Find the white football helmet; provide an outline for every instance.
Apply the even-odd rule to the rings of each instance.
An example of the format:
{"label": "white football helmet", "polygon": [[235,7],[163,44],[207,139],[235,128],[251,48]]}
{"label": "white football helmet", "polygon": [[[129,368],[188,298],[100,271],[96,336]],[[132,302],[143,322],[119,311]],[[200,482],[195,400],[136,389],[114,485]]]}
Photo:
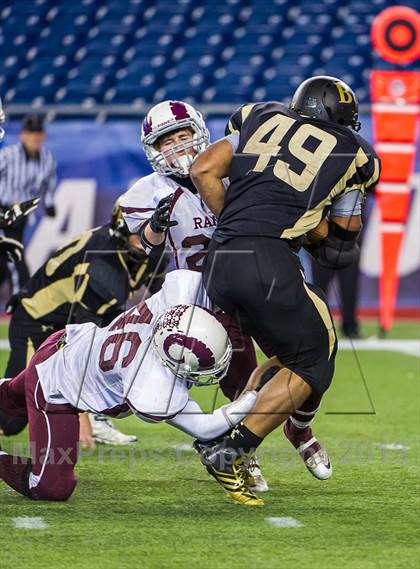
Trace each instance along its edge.
{"label": "white football helmet", "polygon": [[[154,106],[147,114],[142,124],[141,139],[146,156],[155,171],[166,176],[172,174],[183,177],[187,177],[194,158],[189,152],[192,148],[199,154],[209,145],[209,133],[201,113],[185,102],[179,101],[165,101]],[[158,138],[172,131],[187,127],[191,128],[193,132],[193,141],[186,143],[182,143],[172,148],[171,164],[155,146]],[[177,156],[174,154],[182,151],[184,153]]]}
{"label": "white football helmet", "polygon": [[176,376],[196,385],[209,385],[217,383],[226,375],[232,354],[232,347],[227,333],[224,327],[211,313],[196,305],[177,305],[165,311],[154,327],[153,344],[163,364],[172,370]]}

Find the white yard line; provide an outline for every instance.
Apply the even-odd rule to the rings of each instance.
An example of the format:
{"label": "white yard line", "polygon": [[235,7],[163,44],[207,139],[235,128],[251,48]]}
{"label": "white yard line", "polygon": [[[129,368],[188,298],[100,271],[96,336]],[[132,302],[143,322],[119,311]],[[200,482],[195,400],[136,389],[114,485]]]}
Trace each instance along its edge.
{"label": "white yard line", "polygon": [[15,517],[17,518],[12,518],[12,520],[16,529],[46,529],[48,526],[43,517]]}
{"label": "white yard line", "polygon": [[420,340],[398,340],[386,339],[370,338],[372,339],[354,340],[345,340],[347,339],[340,340],[338,345],[340,350],[355,350],[356,352],[361,350],[368,351],[393,351],[413,356],[420,357]]}
{"label": "white yard line", "polygon": [[191,443],[181,443],[177,445],[173,445],[172,449],[173,448],[176,449],[178,451],[188,451],[186,452],[194,451],[194,450]]}
{"label": "white yard line", "polygon": [[409,450],[410,447],[403,444],[392,443],[388,444],[383,444],[383,443],[378,445],[379,447],[380,448],[388,450]]}
{"label": "white yard line", "polygon": [[294,518],[292,517],[266,517],[265,520],[269,524],[279,528],[296,528],[303,527],[303,524]]}
{"label": "white yard line", "polygon": [[[370,339],[356,340],[340,339],[338,345],[339,349],[345,351],[349,350],[353,351],[383,351],[398,352],[407,355],[415,356],[420,358],[420,340],[396,339],[390,339],[368,338]],[[258,345],[254,343],[256,350],[259,350]],[[0,349],[1,347],[1,340],[0,342]]]}

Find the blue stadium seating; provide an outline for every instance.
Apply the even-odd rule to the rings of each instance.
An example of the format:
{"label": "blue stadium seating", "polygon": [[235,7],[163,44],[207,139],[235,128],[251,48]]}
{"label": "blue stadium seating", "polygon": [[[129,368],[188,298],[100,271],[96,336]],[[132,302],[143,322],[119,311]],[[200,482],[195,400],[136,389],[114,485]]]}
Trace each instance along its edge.
{"label": "blue stadium seating", "polygon": [[[372,53],[369,31],[372,20],[379,11],[397,2],[389,0],[377,0],[373,2],[328,0],[311,3],[300,0],[82,0],[72,3],[65,0],[2,0],[0,7],[0,93],[6,103],[49,104],[53,103],[90,105],[96,103],[124,104],[153,103],[163,97],[186,98],[192,102],[221,103],[237,103],[264,98],[288,100],[299,81],[313,74],[326,73],[346,78],[356,90],[362,102],[369,102],[368,70],[378,62]],[[415,7],[415,0],[399,3]]]}

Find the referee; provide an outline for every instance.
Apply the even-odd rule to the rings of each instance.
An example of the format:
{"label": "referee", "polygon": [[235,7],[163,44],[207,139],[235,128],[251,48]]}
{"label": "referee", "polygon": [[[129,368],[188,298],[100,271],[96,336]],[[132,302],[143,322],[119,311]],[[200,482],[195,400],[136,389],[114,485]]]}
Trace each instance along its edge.
{"label": "referee", "polygon": [[[20,142],[0,149],[0,207],[9,208],[17,202],[23,202],[35,198],[41,198],[44,203],[46,214],[51,217],[55,217],[54,196],[56,185],[56,164],[51,152],[43,147],[46,136],[43,117],[39,115],[27,115],[23,121],[20,136]],[[9,273],[12,281],[13,294],[17,292],[29,278],[29,274],[24,257],[15,266],[10,264],[7,268],[4,264],[0,268],[0,285]],[[26,221],[24,217],[20,223],[3,230],[5,236],[22,242]]]}

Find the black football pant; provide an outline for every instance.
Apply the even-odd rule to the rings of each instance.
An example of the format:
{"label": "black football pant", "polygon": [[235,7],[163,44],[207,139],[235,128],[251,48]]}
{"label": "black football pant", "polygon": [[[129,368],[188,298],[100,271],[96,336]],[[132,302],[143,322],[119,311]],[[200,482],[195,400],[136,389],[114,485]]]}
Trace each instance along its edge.
{"label": "black football pant", "polygon": [[203,277],[205,286],[210,297],[218,306],[238,320],[244,332],[254,337],[257,342],[279,358],[281,362],[308,383],[318,395],[322,395],[329,386],[333,376],[337,345],[334,325],[323,292],[305,281],[299,259],[285,240],[262,237],[238,237],[221,244],[212,238],[205,262]]}

